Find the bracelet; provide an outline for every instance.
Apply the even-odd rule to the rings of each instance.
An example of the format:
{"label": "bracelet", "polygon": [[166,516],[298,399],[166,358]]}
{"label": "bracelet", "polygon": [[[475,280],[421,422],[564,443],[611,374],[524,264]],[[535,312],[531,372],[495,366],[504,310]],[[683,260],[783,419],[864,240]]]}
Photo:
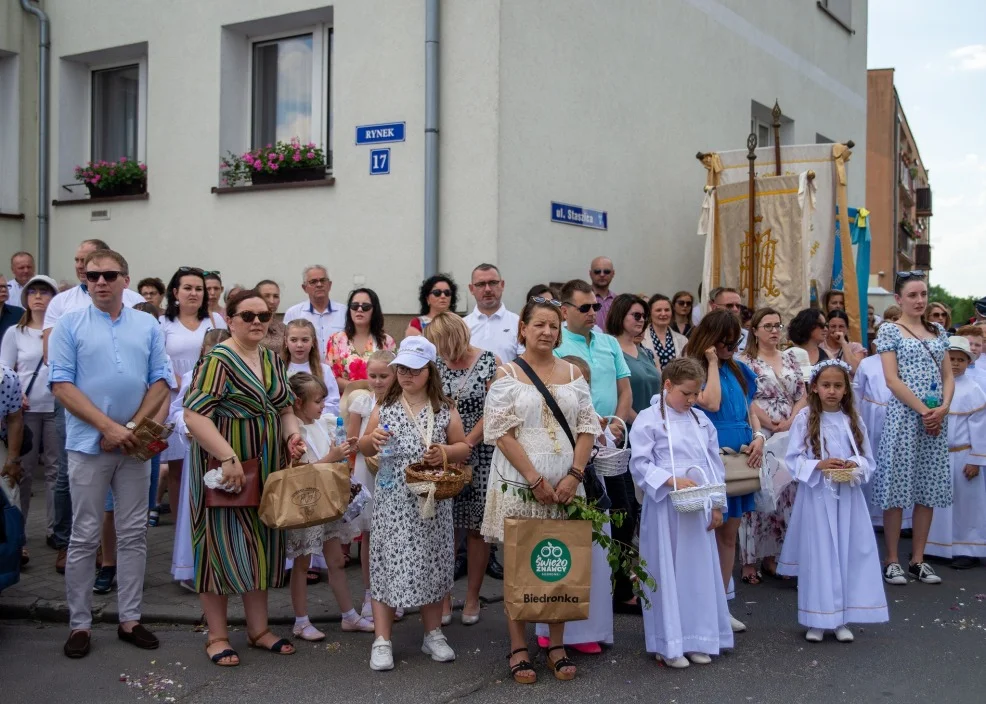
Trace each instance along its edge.
{"label": "bracelet", "polygon": [[544,478],[543,476],[539,476],[539,477],[534,483],[530,485],[530,489],[533,491],[534,490],[544,482]]}
{"label": "bracelet", "polygon": [[766,442],[766,436],[763,432],[759,430],[752,434],[754,439],[758,437],[762,439]]}
{"label": "bracelet", "polygon": [[571,476],[577,479],[581,483],[584,478],[584,471],[581,472],[574,467],[572,467],[567,471],[567,476]]}
{"label": "bracelet", "polygon": [[234,454],[226,458],[220,460],[220,467],[224,465],[229,462],[236,460],[236,455]]}

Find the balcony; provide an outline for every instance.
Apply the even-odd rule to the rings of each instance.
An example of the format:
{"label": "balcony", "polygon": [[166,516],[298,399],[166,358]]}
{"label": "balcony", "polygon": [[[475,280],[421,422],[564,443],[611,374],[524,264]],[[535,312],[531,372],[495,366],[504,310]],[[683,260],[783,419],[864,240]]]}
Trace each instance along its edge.
{"label": "balcony", "polygon": [[914,266],[919,269],[928,270],[932,269],[931,262],[931,248],[930,244],[924,243],[915,244],[914,251]]}
{"label": "balcony", "polygon": [[911,229],[910,223],[906,222],[900,222],[897,235],[897,252],[899,256],[907,259],[912,265],[914,261],[914,238]]}
{"label": "balcony", "polygon": [[932,195],[930,187],[921,187],[916,189],[916,217],[930,217],[933,215],[932,210]]}

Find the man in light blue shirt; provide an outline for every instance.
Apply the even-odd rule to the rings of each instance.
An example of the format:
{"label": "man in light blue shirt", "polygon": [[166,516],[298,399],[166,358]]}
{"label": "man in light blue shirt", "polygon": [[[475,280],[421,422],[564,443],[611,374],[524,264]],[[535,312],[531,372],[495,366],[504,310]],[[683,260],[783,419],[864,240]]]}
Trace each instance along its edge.
{"label": "man in light blue shirt", "polygon": [[86,256],[85,269],[92,305],[64,314],[56,324],[48,341],[49,380],[53,393],[66,410],[66,448],[68,452],[68,475],[73,507],[73,526],[68,551],[65,576],[71,631],[63,651],[70,658],[84,658],[90,647],[92,592],[95,579],[95,560],[107,491],[113,489],[117,538],[119,638],[144,649],[156,649],[159,640],[139,622],[146,558],[146,533],[150,464],[129,456],[140,445],[133,431],[141,419],[152,416],[168,398],[171,371],[159,325],[153,317],[124,306],[123,294],[129,284],[127,260],[112,250],[98,250]]}

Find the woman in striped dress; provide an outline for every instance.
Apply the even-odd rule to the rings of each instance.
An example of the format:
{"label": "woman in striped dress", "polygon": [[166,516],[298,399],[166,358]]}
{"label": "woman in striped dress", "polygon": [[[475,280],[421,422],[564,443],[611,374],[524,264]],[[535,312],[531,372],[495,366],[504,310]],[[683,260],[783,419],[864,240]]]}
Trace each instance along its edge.
{"label": "woman in striped dress", "polygon": [[219,666],[239,665],[239,659],[228,640],[227,611],[229,594],[242,594],[246,618],[249,645],[280,654],[292,654],[295,648],[285,639],[278,639],[268,628],[267,589],[283,586],[285,554],[282,533],[261,524],[257,508],[207,508],[203,477],[211,461],[221,466],[225,483],[242,487],[244,476],[241,461],[259,457],[261,486],[271,472],[279,470],[286,459],[280,455],[283,441],[292,455],[298,457],[305,451],[292,405],[294,399],[287,382],[284,364],[273,352],[259,345],[266,334],[271,315],[263,299],[254,291],[244,291],[230,298],[226,309],[231,339],[217,346],[201,360],[184,401],[186,425],[193,439],[189,479],[195,588],[199,593],[211,636],[205,648],[211,660]]}

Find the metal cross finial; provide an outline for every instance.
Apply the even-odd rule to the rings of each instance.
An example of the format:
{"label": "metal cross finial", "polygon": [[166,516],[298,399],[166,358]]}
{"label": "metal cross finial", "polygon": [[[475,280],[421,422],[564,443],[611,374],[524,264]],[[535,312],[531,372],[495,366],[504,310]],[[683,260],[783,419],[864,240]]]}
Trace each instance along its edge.
{"label": "metal cross finial", "polygon": [[758,143],[757,135],[755,133],[751,132],[747,140],[747,146],[749,151],[748,158],[755,158],[754,152],[757,147]]}

